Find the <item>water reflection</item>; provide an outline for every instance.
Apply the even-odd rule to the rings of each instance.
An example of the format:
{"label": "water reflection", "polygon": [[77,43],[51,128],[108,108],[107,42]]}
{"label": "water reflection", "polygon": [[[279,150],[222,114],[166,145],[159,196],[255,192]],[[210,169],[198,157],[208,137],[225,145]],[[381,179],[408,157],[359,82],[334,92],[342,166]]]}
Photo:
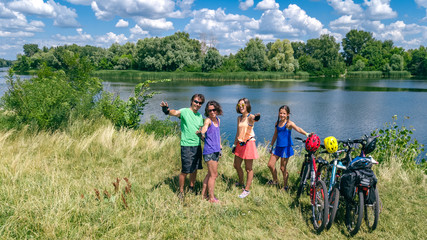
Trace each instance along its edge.
{"label": "water reflection", "polygon": [[[258,141],[271,140],[278,109],[283,104],[289,105],[291,109],[291,119],[307,131],[314,131],[322,137],[333,135],[339,138],[355,138],[369,133],[377,128],[382,128],[385,122],[390,122],[393,115],[397,114],[402,120],[404,116],[410,116],[404,125],[416,127],[415,137],[423,143],[427,143],[427,130],[424,123],[427,116],[427,111],[422,104],[427,101],[427,81],[414,80],[410,79],[403,80],[383,79],[368,80],[346,79],[327,79],[323,78],[306,81],[266,81],[244,82],[222,81],[176,81],[151,85],[153,90],[160,91],[146,107],[143,121],[147,120],[151,114],[161,119],[165,118],[159,107],[159,103],[163,100],[168,101],[174,109],[188,107],[190,103],[190,97],[195,93],[203,93],[208,100],[214,99],[222,104],[224,111],[222,118],[222,132],[226,134],[227,138],[232,140],[235,133],[237,113],[235,111],[235,105],[240,98],[246,97],[251,100],[253,113],[261,112],[262,116],[261,120],[255,127]],[[122,83],[112,82],[104,82],[112,90]],[[127,88],[133,85],[124,82]]]}
{"label": "water reflection", "polygon": [[[240,98],[246,97],[251,100],[253,113],[262,113],[261,121],[255,127],[258,142],[270,141],[273,133],[278,109],[281,105],[287,104],[291,110],[291,119],[307,131],[318,133],[322,138],[332,135],[339,139],[348,138],[356,138],[368,133],[377,128],[382,128],[385,122],[390,122],[393,115],[398,115],[400,125],[404,115],[411,118],[405,121],[405,126],[414,126],[416,130],[414,136],[421,142],[427,145],[427,130],[425,123],[427,116],[427,108],[423,105],[427,100],[427,80],[413,79],[347,79],[337,78],[331,79],[322,78],[305,80],[245,81],[181,81],[183,80],[155,84],[151,85],[152,90],[162,92],[156,96],[146,105],[142,121],[146,121],[153,115],[160,119],[166,118],[161,111],[159,105],[162,100],[168,101],[173,109],[178,109],[190,106],[190,97],[195,93],[201,93],[205,95],[207,100],[215,99],[223,106],[224,114],[222,121],[221,130],[226,139],[233,140],[236,129],[236,119],[238,115],[235,110],[235,105]],[[134,85],[143,80],[129,81],[129,78],[104,79],[104,88],[117,94],[126,99],[133,93]],[[0,69],[0,96],[8,89],[4,78],[7,69]],[[294,136],[299,134],[293,131]]]}

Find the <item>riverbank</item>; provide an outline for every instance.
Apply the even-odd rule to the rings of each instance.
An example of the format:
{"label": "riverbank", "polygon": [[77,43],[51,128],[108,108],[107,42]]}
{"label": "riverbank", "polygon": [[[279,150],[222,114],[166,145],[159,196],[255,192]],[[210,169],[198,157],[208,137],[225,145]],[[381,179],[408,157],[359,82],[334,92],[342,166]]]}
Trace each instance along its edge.
{"label": "riverbank", "polygon": [[194,80],[198,81],[203,80],[226,81],[252,81],[275,80],[283,80],[308,79],[309,77],[308,73],[302,72],[295,73],[277,72],[239,72],[217,73],[193,72],[151,72],[132,70],[102,70],[100,71],[95,71],[94,76],[104,79],[112,80],[117,79],[125,79],[128,81],[155,80],[161,79],[182,80]]}
{"label": "riverbank", "polygon": [[[110,81],[127,79],[125,81],[137,82],[144,80],[156,80],[160,79],[183,80],[207,81],[211,80],[218,81],[296,81],[305,81],[311,78],[323,78],[326,76],[311,76],[306,72],[289,73],[283,72],[236,72],[220,73],[190,72],[150,72],[134,70],[100,70],[94,72],[94,76]],[[388,78],[410,78],[413,76],[407,71],[393,71],[386,73],[379,71],[353,71],[339,77],[344,78],[371,78],[375,79]]]}
{"label": "riverbank", "polygon": [[[116,130],[107,120],[97,119],[96,121],[74,122],[63,131],[34,133],[25,129],[0,132],[1,159],[0,172],[1,185],[0,192],[0,239],[38,238],[43,239],[189,239],[284,239],[338,239],[348,236],[343,221],[343,211],[339,212],[338,220],[329,231],[325,231],[318,235],[314,233],[310,220],[310,207],[308,197],[304,197],[300,207],[293,204],[298,173],[303,158],[298,154],[292,158],[288,165],[292,190],[288,193],[266,186],[270,173],[267,167],[268,155],[266,147],[258,146],[260,158],[254,162],[255,176],[250,196],[244,199],[237,198],[241,190],[233,187],[237,178],[233,165],[233,156],[226,146],[219,164],[219,175],[215,191],[222,204],[214,205],[202,200],[199,195],[188,194],[183,203],[179,202],[175,194],[178,188],[178,176],[180,169],[179,136],[157,138],[140,130]],[[393,157],[375,168],[379,183],[379,190],[383,205],[378,228],[370,234],[364,224],[356,238],[368,239],[426,239],[425,217],[427,192],[426,185],[426,175],[419,169],[405,169],[400,159]],[[204,163],[204,170],[200,171],[197,180],[196,190],[198,194],[207,169]]]}

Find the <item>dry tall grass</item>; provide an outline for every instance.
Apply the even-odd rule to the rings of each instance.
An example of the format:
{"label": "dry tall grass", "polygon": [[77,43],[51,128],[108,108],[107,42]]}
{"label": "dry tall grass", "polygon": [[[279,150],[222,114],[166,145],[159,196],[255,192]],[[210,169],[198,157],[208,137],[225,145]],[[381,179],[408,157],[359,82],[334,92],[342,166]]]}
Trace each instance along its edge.
{"label": "dry tall grass", "polygon": [[[178,136],[157,140],[141,131],[125,130],[118,131],[109,123],[100,121],[96,123],[79,121],[64,131],[52,133],[40,132],[36,134],[25,130],[0,132],[0,239],[28,238],[51,239],[240,239],[336,239],[348,236],[343,221],[343,212],[339,213],[338,220],[331,230],[316,235],[309,220],[310,212],[308,197],[304,197],[303,203],[299,206],[293,204],[295,194],[294,189],[289,193],[265,185],[270,176],[267,166],[268,156],[264,147],[259,147],[261,158],[254,163],[255,178],[250,196],[245,199],[238,199],[241,190],[234,187],[237,178],[230,149],[226,148],[220,162],[216,193],[222,204],[213,205],[201,199],[200,195],[188,194],[182,204],[176,196],[178,175],[180,171],[180,149]],[[397,159],[391,159],[387,163],[376,168],[383,205],[378,229],[371,233],[364,226],[355,238],[386,239],[426,239],[425,217],[427,212],[426,175],[420,170],[404,170]],[[302,158],[296,155],[289,163],[290,184],[295,187]],[[198,175],[196,188],[200,191],[201,183],[206,172],[206,166]]]}

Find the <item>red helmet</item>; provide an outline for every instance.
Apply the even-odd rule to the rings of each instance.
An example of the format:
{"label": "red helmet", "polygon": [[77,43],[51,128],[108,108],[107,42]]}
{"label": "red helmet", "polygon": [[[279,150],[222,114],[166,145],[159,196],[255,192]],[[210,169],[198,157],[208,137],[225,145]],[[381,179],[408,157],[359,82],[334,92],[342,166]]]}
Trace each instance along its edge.
{"label": "red helmet", "polygon": [[313,153],[317,151],[320,146],[320,139],[318,135],[314,134],[311,134],[306,140],[305,146],[307,151],[309,152],[313,152]]}

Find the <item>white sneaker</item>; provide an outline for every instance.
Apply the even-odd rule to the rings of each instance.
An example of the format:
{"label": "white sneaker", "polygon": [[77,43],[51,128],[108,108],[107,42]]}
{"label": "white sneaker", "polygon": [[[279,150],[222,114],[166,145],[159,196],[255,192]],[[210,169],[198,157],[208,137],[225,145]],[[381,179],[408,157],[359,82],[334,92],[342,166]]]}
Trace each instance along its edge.
{"label": "white sneaker", "polygon": [[250,193],[250,191],[244,190],[243,191],[239,196],[239,198],[243,198],[247,197]]}

